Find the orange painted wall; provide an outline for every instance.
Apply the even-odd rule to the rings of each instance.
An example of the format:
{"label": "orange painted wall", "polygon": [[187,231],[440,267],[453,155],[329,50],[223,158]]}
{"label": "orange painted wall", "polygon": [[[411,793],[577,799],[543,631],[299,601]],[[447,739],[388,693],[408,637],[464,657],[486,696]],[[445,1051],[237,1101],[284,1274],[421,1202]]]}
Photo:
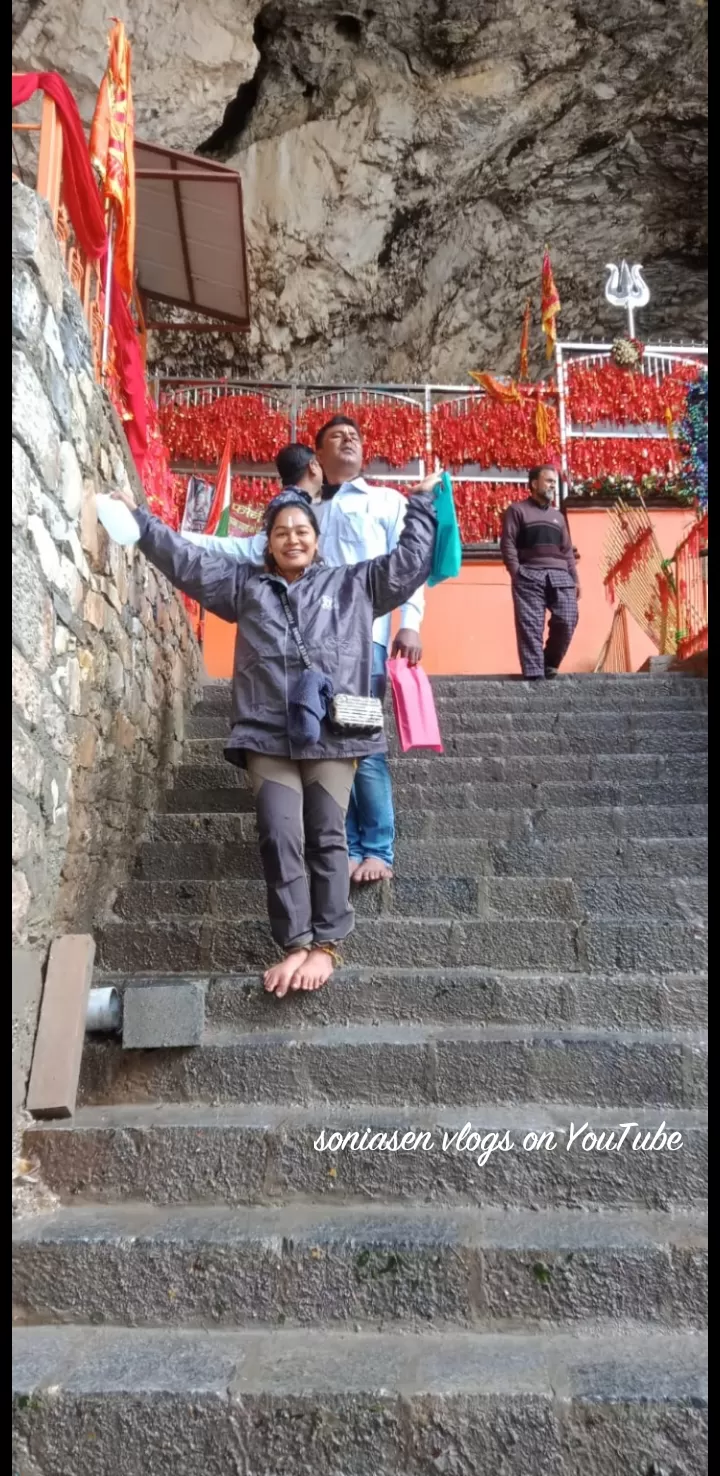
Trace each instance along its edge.
{"label": "orange painted wall", "polygon": [[[424,667],[429,674],[517,674],[519,670],[515,641],[509,579],[501,564],[465,564],[458,579],[426,592],[426,611],[422,630]],[[580,555],[578,570],[582,589],[579,624],[563,671],[592,672],[610,628],[613,610],[606,597],[600,571],[600,560],[607,530],[607,510],[586,508],[569,511],[570,534]],[[204,652],[208,676],[215,678],[231,676],[235,628],[210,615],[206,616]],[[692,522],[689,511],[681,509],[656,510],[652,518],[664,557],[670,557]],[[638,669],[655,649],[632,620],[628,620],[633,668]],[[394,629],[399,624],[395,614]]]}

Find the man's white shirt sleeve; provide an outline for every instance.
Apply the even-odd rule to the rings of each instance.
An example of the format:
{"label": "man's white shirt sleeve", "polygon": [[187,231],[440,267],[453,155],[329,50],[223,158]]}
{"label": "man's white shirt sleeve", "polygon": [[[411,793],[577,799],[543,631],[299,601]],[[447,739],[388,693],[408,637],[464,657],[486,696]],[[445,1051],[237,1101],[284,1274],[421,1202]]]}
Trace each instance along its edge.
{"label": "man's white shirt sleeve", "polygon": [[267,543],[266,535],[262,533],[243,538],[227,537],[194,533],[182,533],[183,539],[200,548],[218,551],[241,562],[249,562],[255,564],[263,564]]}

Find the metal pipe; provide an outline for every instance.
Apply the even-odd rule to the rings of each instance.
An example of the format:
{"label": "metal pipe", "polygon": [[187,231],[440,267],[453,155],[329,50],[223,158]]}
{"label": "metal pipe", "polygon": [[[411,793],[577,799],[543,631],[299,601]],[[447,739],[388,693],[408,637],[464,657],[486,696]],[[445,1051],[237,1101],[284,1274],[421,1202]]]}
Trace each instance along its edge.
{"label": "metal pipe", "polygon": [[114,209],[111,205],[110,214],[105,289],[104,315],[101,356],[101,372],[104,379],[107,367],[111,308],[111,293],[115,224],[115,214]]}
{"label": "metal pipe", "polygon": [[122,1018],[122,1010],[120,996],[115,987],[90,989],[86,1017],[86,1031],[93,1033],[116,1033],[121,1028]]}

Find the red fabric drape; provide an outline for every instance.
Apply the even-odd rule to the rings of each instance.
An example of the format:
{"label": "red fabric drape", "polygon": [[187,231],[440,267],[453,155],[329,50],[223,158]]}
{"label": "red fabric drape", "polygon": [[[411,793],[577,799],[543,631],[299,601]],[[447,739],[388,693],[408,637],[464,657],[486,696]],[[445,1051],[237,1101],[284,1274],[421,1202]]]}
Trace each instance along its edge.
{"label": "red fabric drape", "polygon": [[[63,128],[63,196],[77,240],[88,259],[97,262],[104,283],[108,247],[103,208],[90,162],[87,142],[74,95],[58,73],[45,72],[14,75],[12,81],[12,107],[21,106],[39,89],[54,99]],[[114,279],[111,285],[111,321],[116,344],[118,375],[130,419],[123,424],[138,473],[142,476],[147,447],[147,437],[144,371],[135,326],[126,300]]]}

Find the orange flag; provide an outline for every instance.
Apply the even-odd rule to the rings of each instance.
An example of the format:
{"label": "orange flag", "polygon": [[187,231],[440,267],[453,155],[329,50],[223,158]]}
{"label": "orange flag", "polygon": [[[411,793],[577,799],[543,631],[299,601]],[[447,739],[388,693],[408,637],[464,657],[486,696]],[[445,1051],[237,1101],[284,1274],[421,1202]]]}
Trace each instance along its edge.
{"label": "orange flag", "polygon": [[470,371],[470,377],[485,390],[491,399],[503,403],[522,403],[522,399],[516,386],[512,381],[507,385],[501,383],[488,373],[474,371]]}
{"label": "orange flag", "polygon": [[131,52],[123,22],[115,21],[109,40],[108,65],[100,87],[90,134],[90,159],[99,178],[103,198],[115,208],[114,275],[129,300],[133,297],[136,217],[135,210],[134,118],[131,85]]}
{"label": "orange flag", "polygon": [[528,368],[529,342],[531,319],[531,303],[528,298],[524,313],[521,337],[519,360],[519,379],[522,381],[528,379]]}
{"label": "orange flag", "polygon": [[542,327],[546,337],[546,352],[548,360],[552,357],[557,338],[556,325],[555,320],[560,310],[560,301],[554,281],[551,263],[548,249],[546,246],[543,260],[542,277],[541,316]]}

